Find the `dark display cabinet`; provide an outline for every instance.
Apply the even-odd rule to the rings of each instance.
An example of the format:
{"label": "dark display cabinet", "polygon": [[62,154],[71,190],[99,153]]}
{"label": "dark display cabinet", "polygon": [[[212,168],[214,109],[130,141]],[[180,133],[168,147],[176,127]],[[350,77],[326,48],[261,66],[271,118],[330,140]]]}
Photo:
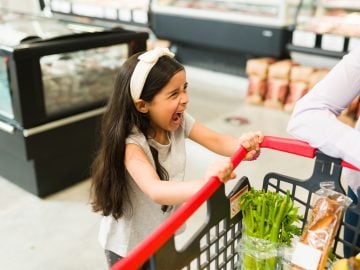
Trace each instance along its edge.
{"label": "dark display cabinet", "polygon": [[0,175],[37,195],[42,197],[62,189],[89,176],[89,168],[96,148],[97,130],[104,107],[111,93],[116,72],[123,62],[134,53],[145,50],[148,33],[125,30],[120,28],[106,29],[98,26],[84,25],[52,18],[2,11],[0,17]]}

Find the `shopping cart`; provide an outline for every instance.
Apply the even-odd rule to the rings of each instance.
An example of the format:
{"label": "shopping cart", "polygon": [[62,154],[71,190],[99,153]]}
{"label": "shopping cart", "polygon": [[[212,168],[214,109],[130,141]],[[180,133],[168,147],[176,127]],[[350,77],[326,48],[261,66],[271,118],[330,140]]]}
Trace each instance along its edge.
{"label": "shopping cart", "polygon": [[[111,270],[138,270],[144,262],[148,260],[151,270],[202,269],[221,270],[233,270],[237,268],[238,260],[238,242],[241,236],[242,226],[242,218],[238,202],[242,194],[250,188],[249,180],[245,177],[241,178],[228,195],[225,194],[225,188],[217,177],[212,177],[202,189],[160,226],[146,239],[141,243],[125,258],[114,265]],[[308,217],[313,194],[320,188],[319,183],[324,181],[332,183],[336,191],[345,193],[340,181],[342,167],[347,167],[355,170],[359,169],[344,161],[330,157],[311,147],[307,143],[293,139],[265,136],[262,147],[310,158],[316,157],[312,176],[308,179],[303,180],[276,173],[269,173],[264,177],[263,189],[285,194],[288,189],[295,203],[299,208],[299,214],[303,216],[302,223],[302,229]],[[333,252],[338,257],[342,257],[344,246],[354,253],[360,252],[359,248],[355,244],[360,236],[360,205],[352,205],[347,209],[357,217],[357,224],[349,224],[343,221],[335,240]],[[181,249],[176,248],[174,234],[206,200],[207,206],[207,215],[205,223]],[[246,154],[246,150],[241,147],[232,158],[232,162],[235,168],[242,161]],[[349,242],[344,240],[343,233],[344,227],[353,232],[353,240]]]}

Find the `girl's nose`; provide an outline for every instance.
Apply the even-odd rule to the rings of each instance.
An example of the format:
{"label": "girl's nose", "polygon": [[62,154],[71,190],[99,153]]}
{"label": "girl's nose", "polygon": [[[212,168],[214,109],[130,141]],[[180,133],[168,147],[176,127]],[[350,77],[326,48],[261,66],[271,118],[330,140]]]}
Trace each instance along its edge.
{"label": "girl's nose", "polygon": [[188,102],[188,96],[187,92],[183,92],[181,96],[180,103],[183,104],[187,104]]}

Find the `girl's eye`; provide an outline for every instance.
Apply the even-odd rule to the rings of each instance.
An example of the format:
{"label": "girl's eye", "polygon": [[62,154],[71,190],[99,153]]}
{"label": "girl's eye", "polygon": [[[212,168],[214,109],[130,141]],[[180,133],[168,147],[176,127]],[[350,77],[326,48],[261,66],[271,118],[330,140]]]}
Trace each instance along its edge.
{"label": "girl's eye", "polygon": [[175,97],[178,96],[178,92],[176,91],[175,93],[174,91],[171,95],[171,97]]}

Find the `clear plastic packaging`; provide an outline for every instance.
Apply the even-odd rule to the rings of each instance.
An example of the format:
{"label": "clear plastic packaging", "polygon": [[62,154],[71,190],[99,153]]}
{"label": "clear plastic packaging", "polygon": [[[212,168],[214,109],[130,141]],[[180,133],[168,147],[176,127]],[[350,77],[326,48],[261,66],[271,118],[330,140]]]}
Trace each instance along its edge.
{"label": "clear plastic packaging", "polygon": [[345,209],[352,203],[351,199],[345,195],[334,190],[333,182],[322,182],[320,185],[320,189],[314,194],[312,202],[312,209],[304,229],[298,245],[295,250],[292,260],[294,264],[294,269],[302,269],[310,267],[310,266],[304,267],[303,262],[300,258],[302,256],[306,256],[305,251],[314,254],[318,254],[318,258],[311,265],[311,269],[325,269],[332,246],[336,235],[339,229]]}
{"label": "clear plastic packaging", "polygon": [[243,234],[240,240],[238,248],[239,252],[239,261],[237,270],[276,270],[280,269],[280,260],[279,253],[278,244],[272,242],[268,240],[253,237]]}

